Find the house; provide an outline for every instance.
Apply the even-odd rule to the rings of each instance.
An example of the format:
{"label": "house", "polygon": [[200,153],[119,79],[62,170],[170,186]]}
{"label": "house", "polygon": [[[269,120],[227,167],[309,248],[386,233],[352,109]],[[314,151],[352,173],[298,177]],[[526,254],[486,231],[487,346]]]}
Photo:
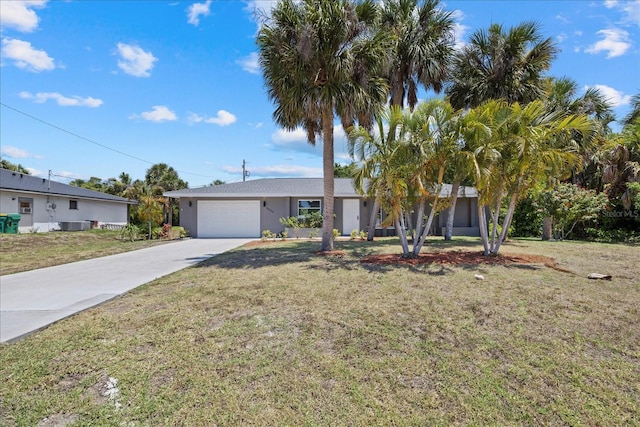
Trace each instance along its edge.
{"label": "house", "polygon": [[[256,180],[165,192],[164,197],[179,198],[180,214],[180,225],[187,229],[192,237],[244,237],[259,238],[263,229],[277,233],[284,231],[284,226],[279,222],[280,217],[301,216],[311,212],[322,212],[323,204],[323,178],[274,178]],[[354,230],[367,230],[373,204],[371,200],[358,194],[350,178],[336,178],[334,193],[335,228],[343,235],[348,235]],[[454,235],[479,235],[477,215],[477,192],[471,187],[461,187],[455,214]],[[439,215],[432,231],[435,234],[441,234],[445,225],[447,211]],[[395,229],[382,229],[378,224],[377,235],[394,235]],[[450,194],[451,186],[447,184],[442,191],[442,196],[446,197]]]}
{"label": "house", "polygon": [[120,197],[69,185],[5,169],[0,169],[0,213],[17,213],[21,215],[19,226],[19,232],[36,231],[42,232],[60,229],[60,223],[76,223],[82,221],[91,221],[93,226],[100,226],[104,224],[123,225],[127,224],[129,216],[129,206],[137,202]]}

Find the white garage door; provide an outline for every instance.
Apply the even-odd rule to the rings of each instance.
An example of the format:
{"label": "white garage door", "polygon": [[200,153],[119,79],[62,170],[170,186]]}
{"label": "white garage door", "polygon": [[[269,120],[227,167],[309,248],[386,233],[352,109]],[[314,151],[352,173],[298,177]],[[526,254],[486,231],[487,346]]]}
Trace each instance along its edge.
{"label": "white garage door", "polygon": [[234,237],[260,237],[260,200],[252,200],[250,201],[198,201],[197,216],[198,237],[223,237],[227,238]]}

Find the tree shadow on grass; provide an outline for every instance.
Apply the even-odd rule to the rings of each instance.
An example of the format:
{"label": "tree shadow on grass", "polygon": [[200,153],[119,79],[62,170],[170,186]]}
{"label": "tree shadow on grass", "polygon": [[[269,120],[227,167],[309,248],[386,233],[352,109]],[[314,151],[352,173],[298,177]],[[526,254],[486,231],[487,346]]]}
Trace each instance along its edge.
{"label": "tree shadow on grass", "polygon": [[313,252],[314,247],[312,243],[306,241],[302,242],[290,242],[288,241],[283,243],[279,242],[268,242],[265,244],[244,246],[218,255],[207,260],[195,266],[195,268],[217,267],[231,269],[255,269],[270,266],[289,265],[293,263],[305,263],[317,256]]}

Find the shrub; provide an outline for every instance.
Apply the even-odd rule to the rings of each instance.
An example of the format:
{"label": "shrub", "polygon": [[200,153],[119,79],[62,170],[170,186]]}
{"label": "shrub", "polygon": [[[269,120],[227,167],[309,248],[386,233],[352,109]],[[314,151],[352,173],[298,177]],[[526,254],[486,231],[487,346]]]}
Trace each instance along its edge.
{"label": "shrub", "polygon": [[174,239],[181,238],[179,239],[188,237],[188,229],[187,231],[184,227],[178,226],[173,226],[172,229],[172,234]]}
{"label": "shrub", "polygon": [[358,237],[359,233],[357,229],[353,229],[350,234],[350,236],[351,240],[355,240]]}
{"label": "shrub", "polygon": [[596,193],[595,191],[583,189],[573,184],[559,184],[554,189],[540,193],[538,200],[539,205],[544,213],[552,218],[553,222],[553,229],[554,237],[558,240],[562,240],[568,237],[579,223],[586,225],[596,224],[601,214],[608,207],[608,199],[604,193]]}
{"label": "shrub", "polygon": [[313,212],[304,217],[304,218],[302,222],[304,228],[322,228],[323,224],[323,217],[321,213],[319,212]]}
{"label": "shrub", "polygon": [[137,240],[140,236],[140,228],[135,225],[131,223],[129,223],[123,227],[122,228],[120,232],[120,237],[124,239],[126,238],[127,239],[131,241]]}
{"label": "shrub", "polygon": [[539,208],[534,196],[529,195],[518,203],[514,212],[512,225],[513,231],[512,235],[518,237],[539,237],[541,233],[543,218],[542,212]]}
{"label": "shrub", "polygon": [[264,241],[271,239],[275,239],[277,235],[269,230],[263,230],[261,234],[261,240]]}
{"label": "shrub", "polygon": [[338,229],[333,229],[333,235],[334,239],[340,236],[340,233]]}
{"label": "shrub", "polygon": [[286,228],[290,228],[293,229],[296,239],[299,239],[300,235],[300,229],[302,226],[300,222],[298,217],[291,216],[289,217],[284,217],[279,219],[280,223],[284,225]]}

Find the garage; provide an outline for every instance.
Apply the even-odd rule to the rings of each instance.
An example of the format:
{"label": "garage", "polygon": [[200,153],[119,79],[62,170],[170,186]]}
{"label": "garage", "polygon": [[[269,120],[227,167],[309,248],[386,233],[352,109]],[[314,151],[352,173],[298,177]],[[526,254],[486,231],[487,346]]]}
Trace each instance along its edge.
{"label": "garage", "polygon": [[254,200],[202,201],[201,199],[197,204],[197,233],[200,238],[206,237],[210,238],[215,237],[227,238],[238,237],[245,237],[255,238],[260,237],[260,200]]}

